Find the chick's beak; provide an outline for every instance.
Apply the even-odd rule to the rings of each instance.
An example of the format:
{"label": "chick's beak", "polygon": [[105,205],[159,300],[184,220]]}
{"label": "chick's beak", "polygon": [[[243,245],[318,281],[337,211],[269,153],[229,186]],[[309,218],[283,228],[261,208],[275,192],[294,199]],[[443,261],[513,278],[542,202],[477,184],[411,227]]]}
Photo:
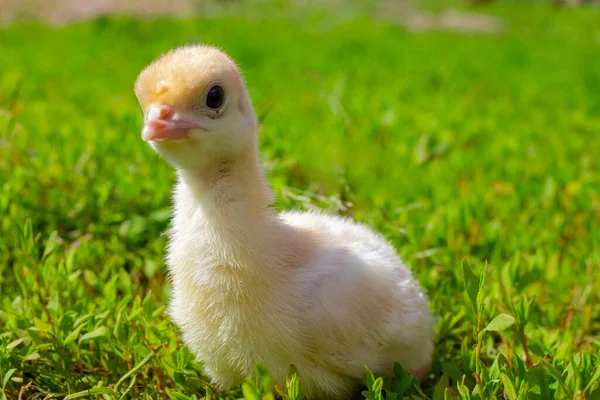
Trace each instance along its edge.
{"label": "chick's beak", "polygon": [[144,124],[141,135],[144,141],[161,141],[177,139],[183,139],[188,138],[189,130],[199,128],[196,124],[183,120],[175,119],[175,109],[171,106],[164,104],[152,104],[149,109],[146,115]]}

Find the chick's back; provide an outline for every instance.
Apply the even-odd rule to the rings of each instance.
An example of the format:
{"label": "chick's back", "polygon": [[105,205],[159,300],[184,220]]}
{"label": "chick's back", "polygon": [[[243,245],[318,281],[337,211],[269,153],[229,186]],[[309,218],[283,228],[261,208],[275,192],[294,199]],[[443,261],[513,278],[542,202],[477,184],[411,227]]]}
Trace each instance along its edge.
{"label": "chick's back", "polygon": [[363,378],[366,364],[375,374],[389,374],[392,370],[395,361],[419,378],[428,369],[433,349],[433,318],[428,304],[428,300],[419,284],[388,242],[382,236],[365,226],[345,218],[318,213],[284,212],[279,217],[287,224],[299,230],[312,232],[321,246],[321,251],[310,264],[301,269],[300,277],[307,305],[301,316],[307,329],[311,347],[320,364],[345,376],[358,379]]}

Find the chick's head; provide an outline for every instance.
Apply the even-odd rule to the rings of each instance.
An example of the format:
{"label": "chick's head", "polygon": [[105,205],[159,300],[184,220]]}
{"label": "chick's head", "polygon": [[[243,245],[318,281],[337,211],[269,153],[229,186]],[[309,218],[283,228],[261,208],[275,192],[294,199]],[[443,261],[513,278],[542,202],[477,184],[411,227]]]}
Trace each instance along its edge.
{"label": "chick's head", "polygon": [[187,46],[172,50],[155,60],[140,73],[135,84],[135,93],[140,103],[145,118],[141,136],[156,151],[175,167],[185,169],[199,169],[213,162],[234,158],[249,146],[255,135],[257,120],[241,75],[234,61],[218,49],[207,46]]}

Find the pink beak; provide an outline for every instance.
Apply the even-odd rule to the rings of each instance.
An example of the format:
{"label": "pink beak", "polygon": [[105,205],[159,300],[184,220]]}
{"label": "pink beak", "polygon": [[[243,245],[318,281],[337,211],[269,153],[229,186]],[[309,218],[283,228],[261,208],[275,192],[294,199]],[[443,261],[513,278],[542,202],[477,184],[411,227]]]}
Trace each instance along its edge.
{"label": "pink beak", "polygon": [[168,105],[162,104],[161,105],[153,104],[148,111],[142,131],[142,139],[145,141],[162,141],[187,138],[190,130],[198,127],[197,125],[183,120],[174,120],[173,118],[175,111],[173,107]]}

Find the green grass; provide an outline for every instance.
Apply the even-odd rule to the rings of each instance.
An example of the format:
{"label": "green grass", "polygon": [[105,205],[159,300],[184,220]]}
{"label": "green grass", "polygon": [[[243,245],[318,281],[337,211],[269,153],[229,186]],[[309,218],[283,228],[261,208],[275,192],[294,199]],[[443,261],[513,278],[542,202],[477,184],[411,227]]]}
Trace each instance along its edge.
{"label": "green grass", "polygon": [[[420,387],[409,381],[406,395],[416,398],[600,399],[600,47],[597,11],[504,5],[482,10],[506,17],[508,30],[498,37],[433,32],[413,35],[400,27],[359,16],[350,18],[305,11],[246,18],[229,16],[189,20],[106,18],[61,28],[32,23],[15,24],[0,30],[0,385],[2,399],[58,397],[77,398],[186,399],[214,394],[193,355],[183,346],[164,309],[170,292],[163,261],[173,171],[140,140],[141,115],[131,87],[138,72],[157,55],[176,45],[200,41],[218,44],[240,62],[263,125],[260,140],[265,162],[281,209],[319,207],[348,215],[381,231],[398,248],[428,292],[438,320],[433,370]],[[402,398],[400,370],[394,385],[386,399]],[[368,398],[380,399],[379,381],[370,378]],[[247,399],[259,398],[255,384],[244,389]],[[240,388],[220,396],[239,399]],[[259,386],[270,392],[266,376]]]}

